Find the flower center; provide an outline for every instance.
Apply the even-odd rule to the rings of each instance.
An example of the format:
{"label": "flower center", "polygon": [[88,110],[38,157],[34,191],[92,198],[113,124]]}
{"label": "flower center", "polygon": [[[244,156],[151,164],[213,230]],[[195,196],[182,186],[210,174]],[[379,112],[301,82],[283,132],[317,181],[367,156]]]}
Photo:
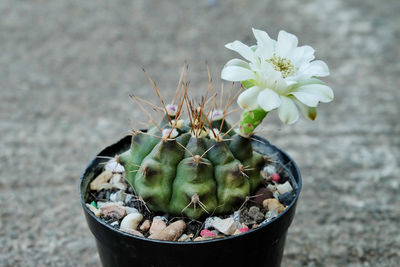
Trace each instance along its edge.
{"label": "flower center", "polygon": [[270,59],[266,60],[267,62],[272,64],[273,68],[277,71],[281,72],[283,78],[285,78],[295,73],[295,69],[293,65],[289,59],[280,57],[275,54],[273,54],[273,55]]}

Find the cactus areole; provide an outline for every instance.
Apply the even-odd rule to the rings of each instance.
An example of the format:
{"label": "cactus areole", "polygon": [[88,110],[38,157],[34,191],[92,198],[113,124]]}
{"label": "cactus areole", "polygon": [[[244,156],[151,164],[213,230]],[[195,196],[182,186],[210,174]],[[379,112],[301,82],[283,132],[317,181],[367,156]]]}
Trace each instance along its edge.
{"label": "cactus areole", "polygon": [[[218,110],[214,104],[206,111],[207,97],[203,98],[197,105],[187,97],[187,85],[183,84],[177,100],[178,104],[165,105],[157,89],[153,83],[163,105],[165,116],[158,124],[151,118],[155,126],[151,128],[146,132],[134,130],[130,149],[117,157],[119,163],[123,165],[126,173],[125,177],[136,193],[153,212],[163,212],[178,216],[183,215],[193,219],[212,214],[222,214],[232,212],[238,209],[245,199],[252,194],[263,182],[263,178],[260,172],[268,158],[252,150],[251,135],[241,135],[234,133],[233,127],[226,122],[226,111],[234,99],[228,99],[225,110]],[[188,119],[182,121],[181,116],[183,105],[187,109]],[[139,98],[131,96],[142,109]]]}

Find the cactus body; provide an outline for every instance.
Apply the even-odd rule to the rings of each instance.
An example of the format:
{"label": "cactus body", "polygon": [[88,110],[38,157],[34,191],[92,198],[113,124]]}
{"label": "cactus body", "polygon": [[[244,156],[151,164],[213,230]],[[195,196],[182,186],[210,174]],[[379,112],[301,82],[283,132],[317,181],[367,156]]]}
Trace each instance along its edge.
{"label": "cactus body", "polygon": [[141,197],[153,212],[166,212],[178,216],[183,214],[191,218],[196,219],[207,214],[232,212],[240,206],[247,196],[251,195],[263,181],[260,171],[264,164],[264,157],[253,150],[249,139],[235,134],[229,137],[232,141],[210,139],[211,131],[207,136],[197,137],[187,131],[191,127],[187,127],[188,123],[184,123],[182,127],[178,129],[179,135],[174,138],[168,138],[164,139],[156,137],[157,129],[153,128],[149,130],[153,135],[149,135],[140,132],[133,134],[131,148],[120,156],[120,162],[126,169],[126,178],[133,187],[137,195]]}

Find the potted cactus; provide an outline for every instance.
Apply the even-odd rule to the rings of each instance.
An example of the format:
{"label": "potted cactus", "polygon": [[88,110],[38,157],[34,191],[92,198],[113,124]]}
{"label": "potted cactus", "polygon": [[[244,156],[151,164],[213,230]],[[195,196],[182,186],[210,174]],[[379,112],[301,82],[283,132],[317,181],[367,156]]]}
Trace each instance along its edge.
{"label": "potted cactus", "polygon": [[[294,215],[296,203],[301,189],[301,178],[297,166],[287,154],[265,140],[255,135],[255,131],[269,112],[276,109],[281,120],[288,125],[297,121],[300,112],[313,121],[316,117],[316,107],[319,102],[330,102],[333,98],[332,90],[315,77],[329,75],[327,65],[321,61],[314,61],[314,50],[308,46],[297,47],[297,39],[294,35],[281,31],[276,42],[265,32],[253,29],[258,45],[249,47],[238,41],[225,45],[249,61],[234,59],[228,62],[222,70],[221,76],[224,80],[241,83],[241,90],[236,93],[231,89],[224,104],[222,90],[220,95],[214,92],[209,71],[209,87],[200,101],[190,100],[185,68],[180,78],[174,100],[167,105],[159,90],[150,77],[146,74],[160,100],[160,108],[134,95],[130,96],[152,122],[153,126],[146,130],[133,130],[131,135],[102,151],[87,167],[80,180],[80,195],[88,224],[95,237],[103,266],[197,266],[226,264],[232,266],[280,266],[286,234]],[[240,120],[232,125],[228,123],[229,108],[236,99],[243,112]],[[156,121],[145,108],[146,103],[164,114],[160,122]]]}

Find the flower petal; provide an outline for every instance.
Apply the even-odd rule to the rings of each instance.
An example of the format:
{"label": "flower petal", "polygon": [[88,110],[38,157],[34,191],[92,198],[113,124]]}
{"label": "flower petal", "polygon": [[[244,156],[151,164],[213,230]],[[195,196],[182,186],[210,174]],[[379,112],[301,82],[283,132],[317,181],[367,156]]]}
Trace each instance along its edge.
{"label": "flower petal", "polygon": [[303,73],[310,75],[308,76],[324,77],[328,76],[330,74],[329,69],[327,65],[324,61],[318,60],[314,60],[316,61],[312,61],[303,71]]}
{"label": "flower petal", "polygon": [[308,93],[304,92],[291,92],[290,94],[297,98],[299,101],[310,107],[317,107],[319,101],[318,97],[313,94]]}
{"label": "flower petal", "polygon": [[298,41],[297,37],[296,36],[285,31],[280,31],[278,35],[277,44],[276,42],[275,50],[276,54],[282,57],[288,57],[292,54],[294,49],[297,47]]}
{"label": "flower petal", "polygon": [[271,58],[273,54],[276,41],[271,39],[267,33],[263,31],[259,30],[253,28],[253,33],[257,41],[257,50],[255,51],[256,55],[263,58],[263,59],[267,59]]}
{"label": "flower petal", "polygon": [[315,120],[317,116],[317,111],[315,107],[309,107],[305,105],[299,101],[295,99],[291,99],[295,102],[303,116],[311,120]]}
{"label": "flower petal", "polygon": [[237,102],[239,106],[243,109],[248,110],[253,110],[258,108],[259,107],[257,101],[258,94],[259,94],[261,90],[259,87],[255,86],[248,89],[247,89],[239,95]]}
{"label": "flower petal", "polygon": [[334,96],[333,92],[331,88],[323,84],[309,84],[307,85],[303,85],[295,89],[290,93],[297,92],[302,92],[306,93],[311,94],[318,98],[318,100],[325,103],[329,102],[333,100]]}
{"label": "flower petal", "polygon": [[253,50],[248,46],[237,40],[233,42],[226,44],[225,47],[238,53],[243,57],[248,60],[252,62],[253,62],[257,59],[255,55]]}
{"label": "flower petal", "polygon": [[227,66],[237,66],[245,68],[250,69],[250,65],[246,61],[239,59],[235,59],[237,58],[233,59],[229,61],[224,65]]}
{"label": "flower petal", "polygon": [[316,57],[314,56],[315,50],[310,46],[302,46],[296,48],[290,58],[292,62],[295,66],[301,66],[302,64],[306,64],[313,60]]}
{"label": "flower petal", "polygon": [[292,99],[289,98],[284,96],[280,96],[281,102],[281,104],[278,110],[278,113],[280,120],[286,124],[291,124],[295,123],[298,119],[299,118],[299,114],[297,108]]}
{"label": "flower petal", "polygon": [[281,105],[281,101],[278,94],[276,93],[272,90],[268,88],[266,88],[259,93],[257,100],[259,106],[266,111],[269,111],[279,107]]}
{"label": "flower petal", "polygon": [[254,72],[246,68],[241,67],[237,66],[227,66],[225,67],[224,67],[221,73],[221,78],[228,81],[242,81],[246,80],[253,79],[256,77]]}

